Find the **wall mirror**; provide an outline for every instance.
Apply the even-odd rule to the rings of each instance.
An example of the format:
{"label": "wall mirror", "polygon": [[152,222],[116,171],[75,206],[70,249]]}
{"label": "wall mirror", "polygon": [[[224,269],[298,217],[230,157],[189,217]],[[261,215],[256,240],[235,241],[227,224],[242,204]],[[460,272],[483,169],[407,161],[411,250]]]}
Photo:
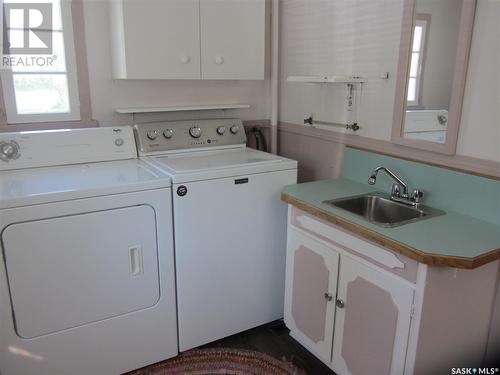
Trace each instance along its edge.
{"label": "wall mirror", "polygon": [[396,94],[392,141],[398,144],[448,154],[455,154],[461,113],[476,4],[476,0],[405,0],[404,6],[398,74],[396,86]]}

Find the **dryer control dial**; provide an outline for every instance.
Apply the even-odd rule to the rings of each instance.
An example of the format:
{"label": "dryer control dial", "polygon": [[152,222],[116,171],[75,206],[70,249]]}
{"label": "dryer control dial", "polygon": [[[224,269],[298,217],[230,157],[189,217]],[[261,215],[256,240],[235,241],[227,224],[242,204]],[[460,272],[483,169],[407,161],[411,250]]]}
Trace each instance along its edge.
{"label": "dryer control dial", "polygon": [[202,135],[202,131],[200,127],[196,126],[194,126],[190,128],[189,131],[190,136],[194,138],[198,138]]}
{"label": "dryer control dial", "polygon": [[233,134],[237,134],[240,128],[238,125],[232,125],[230,128],[231,133]]}
{"label": "dryer control dial", "polygon": [[148,131],[146,135],[147,135],[147,138],[151,140],[155,140],[158,136],[158,131],[156,130],[152,130]]}
{"label": "dryer control dial", "polygon": [[7,161],[16,159],[20,156],[19,149],[19,145],[14,141],[11,141],[7,142],[0,142],[0,159],[4,161]]}

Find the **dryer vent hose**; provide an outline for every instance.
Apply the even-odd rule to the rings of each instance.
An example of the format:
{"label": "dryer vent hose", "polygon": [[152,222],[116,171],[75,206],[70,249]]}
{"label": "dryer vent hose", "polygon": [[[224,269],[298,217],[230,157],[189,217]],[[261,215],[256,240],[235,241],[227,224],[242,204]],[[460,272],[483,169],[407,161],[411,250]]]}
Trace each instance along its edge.
{"label": "dryer vent hose", "polygon": [[262,131],[259,127],[253,126],[248,132],[248,134],[253,136],[255,140],[255,148],[262,151],[267,152],[267,146],[266,139]]}

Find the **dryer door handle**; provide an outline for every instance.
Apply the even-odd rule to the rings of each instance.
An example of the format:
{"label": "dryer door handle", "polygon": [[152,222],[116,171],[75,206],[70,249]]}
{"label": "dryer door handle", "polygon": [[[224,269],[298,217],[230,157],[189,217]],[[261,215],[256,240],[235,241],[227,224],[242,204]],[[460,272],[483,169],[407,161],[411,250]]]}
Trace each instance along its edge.
{"label": "dryer door handle", "polygon": [[129,248],[130,271],[131,274],[135,276],[143,273],[143,251],[142,246],[133,246]]}

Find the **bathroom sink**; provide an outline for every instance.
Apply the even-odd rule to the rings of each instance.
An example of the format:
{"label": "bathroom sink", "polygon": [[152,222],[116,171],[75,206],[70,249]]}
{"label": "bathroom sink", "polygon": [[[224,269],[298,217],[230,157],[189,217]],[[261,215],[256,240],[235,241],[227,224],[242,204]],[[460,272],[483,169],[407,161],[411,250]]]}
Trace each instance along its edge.
{"label": "bathroom sink", "polygon": [[385,227],[394,227],[445,214],[445,212],[434,208],[422,205],[412,206],[396,202],[390,199],[389,195],[375,192],[362,195],[347,197],[323,201],[327,204],[359,216],[372,223]]}

